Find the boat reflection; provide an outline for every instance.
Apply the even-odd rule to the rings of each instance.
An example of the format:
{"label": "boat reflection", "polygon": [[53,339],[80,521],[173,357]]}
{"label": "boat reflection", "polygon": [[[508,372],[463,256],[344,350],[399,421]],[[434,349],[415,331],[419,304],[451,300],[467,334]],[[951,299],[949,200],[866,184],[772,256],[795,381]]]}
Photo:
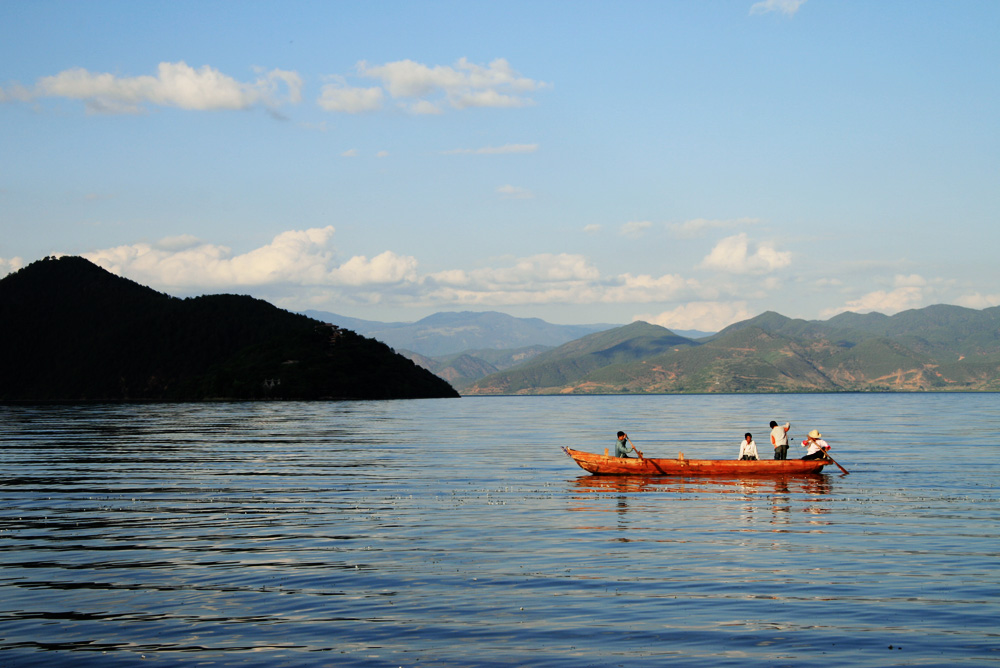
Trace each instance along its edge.
{"label": "boat reflection", "polygon": [[738,478],[697,476],[686,477],[616,476],[584,475],[571,480],[572,489],[586,494],[605,493],[643,493],[648,492],[669,493],[699,492],[704,493],[786,494],[793,493],[816,494],[829,494],[833,483],[827,474]]}
{"label": "boat reflection", "polygon": [[[644,513],[655,511],[672,512],[672,501],[697,499],[711,501],[712,497],[718,496],[720,503],[711,503],[717,512],[731,513],[734,502],[740,510],[739,521],[746,523],[792,524],[791,513],[799,512],[814,516],[828,514],[829,497],[833,487],[833,479],[825,474],[808,475],[738,478],[695,476],[687,477],[613,476],[585,475],[568,481],[571,503],[569,509],[576,512],[607,513],[612,511],[622,517],[633,508]],[[811,516],[805,523],[812,524],[825,524],[829,523]],[[612,508],[608,500],[615,500]],[[705,515],[714,514],[710,509]]]}

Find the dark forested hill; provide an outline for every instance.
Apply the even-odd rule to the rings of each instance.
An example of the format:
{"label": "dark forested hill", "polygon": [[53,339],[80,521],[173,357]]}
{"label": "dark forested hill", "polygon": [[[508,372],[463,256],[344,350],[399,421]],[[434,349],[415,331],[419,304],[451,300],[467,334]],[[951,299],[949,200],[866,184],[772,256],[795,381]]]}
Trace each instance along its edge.
{"label": "dark forested hill", "polygon": [[0,280],[0,401],[123,401],[156,400],[376,398],[457,397],[452,386],[376,341],[281,309],[247,296],[217,295],[180,300],[114,275],[79,257],[40,260]]}

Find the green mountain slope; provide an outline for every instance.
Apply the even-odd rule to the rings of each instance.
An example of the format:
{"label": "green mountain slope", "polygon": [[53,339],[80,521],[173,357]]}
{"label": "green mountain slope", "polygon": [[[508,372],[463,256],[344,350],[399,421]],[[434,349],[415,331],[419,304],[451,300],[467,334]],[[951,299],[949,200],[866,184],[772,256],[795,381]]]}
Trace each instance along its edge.
{"label": "green mountain slope", "polygon": [[599,369],[613,365],[622,365],[674,349],[696,345],[693,341],[676,335],[667,329],[644,322],[635,322],[626,326],[589,335],[536,356],[524,365],[485,377],[465,389],[468,394],[507,394],[546,391],[562,391]]}
{"label": "green mountain slope", "polygon": [[79,257],[39,260],[0,281],[0,401],[99,401],[241,399],[393,398],[458,396],[446,382],[391,351],[386,345],[245,296],[219,295],[180,300],[116,276]]}
{"label": "green mountain slope", "polygon": [[950,305],[935,305],[922,309],[904,311],[892,316],[846,313],[838,315],[826,322],[827,326],[846,333],[867,334],[895,340],[917,351],[934,354],[975,355],[1000,354],[1000,306],[979,310]]}
{"label": "green mountain slope", "polygon": [[[771,312],[728,327],[714,336],[681,345],[663,345],[667,339],[652,344],[647,324],[639,323],[571,342],[536,358],[528,365],[488,376],[465,390],[469,394],[732,392],[896,391],[936,390],[1000,391],[1000,309],[975,310],[944,306],[902,313],[895,316],[844,314],[827,322],[796,320]],[[615,349],[629,354],[615,355]]]}
{"label": "green mountain slope", "polygon": [[593,392],[753,392],[802,391],[816,389],[833,389],[833,385],[793,340],[751,326],[700,346],[676,350],[623,366],[608,367],[587,377],[585,381]]}

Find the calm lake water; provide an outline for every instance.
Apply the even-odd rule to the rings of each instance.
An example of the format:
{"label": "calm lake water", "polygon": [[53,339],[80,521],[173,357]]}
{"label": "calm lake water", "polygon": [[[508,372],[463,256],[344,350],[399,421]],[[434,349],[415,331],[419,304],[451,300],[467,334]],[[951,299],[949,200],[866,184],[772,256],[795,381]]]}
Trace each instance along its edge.
{"label": "calm lake water", "polygon": [[[179,665],[234,666],[634,666],[939,666],[1000,664],[1000,396],[988,394],[814,395],[586,397],[488,397],[422,401],[0,407],[0,667]],[[587,475],[561,452],[562,445],[603,453],[623,428],[647,456],[735,458],[743,432],[751,431],[766,453],[769,419],[792,421],[793,455],[808,429],[822,430],[847,476],[831,465],[823,475],[774,479],[611,479]]]}

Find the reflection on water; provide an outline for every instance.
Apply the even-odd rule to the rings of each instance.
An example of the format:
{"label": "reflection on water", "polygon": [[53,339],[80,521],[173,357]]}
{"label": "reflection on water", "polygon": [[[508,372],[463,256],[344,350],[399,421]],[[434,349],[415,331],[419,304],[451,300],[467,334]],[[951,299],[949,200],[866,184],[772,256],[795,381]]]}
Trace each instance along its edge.
{"label": "reflection on water", "polygon": [[[629,512],[648,514],[651,510],[668,516],[682,507],[685,514],[702,505],[706,506],[702,512],[709,513],[736,504],[736,518],[740,525],[755,524],[790,525],[791,519],[782,515],[795,511],[815,515],[829,513],[828,500],[821,498],[832,493],[835,484],[829,475],[821,474],[805,476],[787,476],[735,478],[698,476],[680,477],[608,476],[586,475],[572,481],[574,493],[569,497],[567,509],[576,512],[605,513],[613,512],[622,515]],[[823,523],[816,519],[809,519],[810,532]],[[615,499],[613,508],[605,503],[605,499]],[[587,529],[596,530],[601,526],[587,524]],[[619,523],[611,528],[619,529],[626,525]]]}
{"label": "reflection on water", "polygon": [[[979,665],[998,661],[1000,642],[995,632],[1000,584],[996,563],[997,474],[1000,462],[1000,402],[989,396],[776,396],[736,397],[518,397],[406,402],[0,407],[0,664],[20,665],[160,664],[398,666],[538,665],[569,666],[676,662],[680,665]],[[559,449],[562,444],[600,452],[625,419],[649,457],[682,450],[706,458],[731,456],[733,438],[773,415],[818,424],[852,474],[759,478],[646,478],[583,476]],[[677,442],[691,424],[706,425],[697,444]]]}
{"label": "reflection on water", "polygon": [[830,478],[824,474],[792,476],[754,476],[745,478],[713,476],[668,477],[587,475],[576,478],[573,482],[575,488],[587,493],[614,492],[627,493],[700,494],[787,494],[791,493],[813,495],[830,493],[833,484]]}

